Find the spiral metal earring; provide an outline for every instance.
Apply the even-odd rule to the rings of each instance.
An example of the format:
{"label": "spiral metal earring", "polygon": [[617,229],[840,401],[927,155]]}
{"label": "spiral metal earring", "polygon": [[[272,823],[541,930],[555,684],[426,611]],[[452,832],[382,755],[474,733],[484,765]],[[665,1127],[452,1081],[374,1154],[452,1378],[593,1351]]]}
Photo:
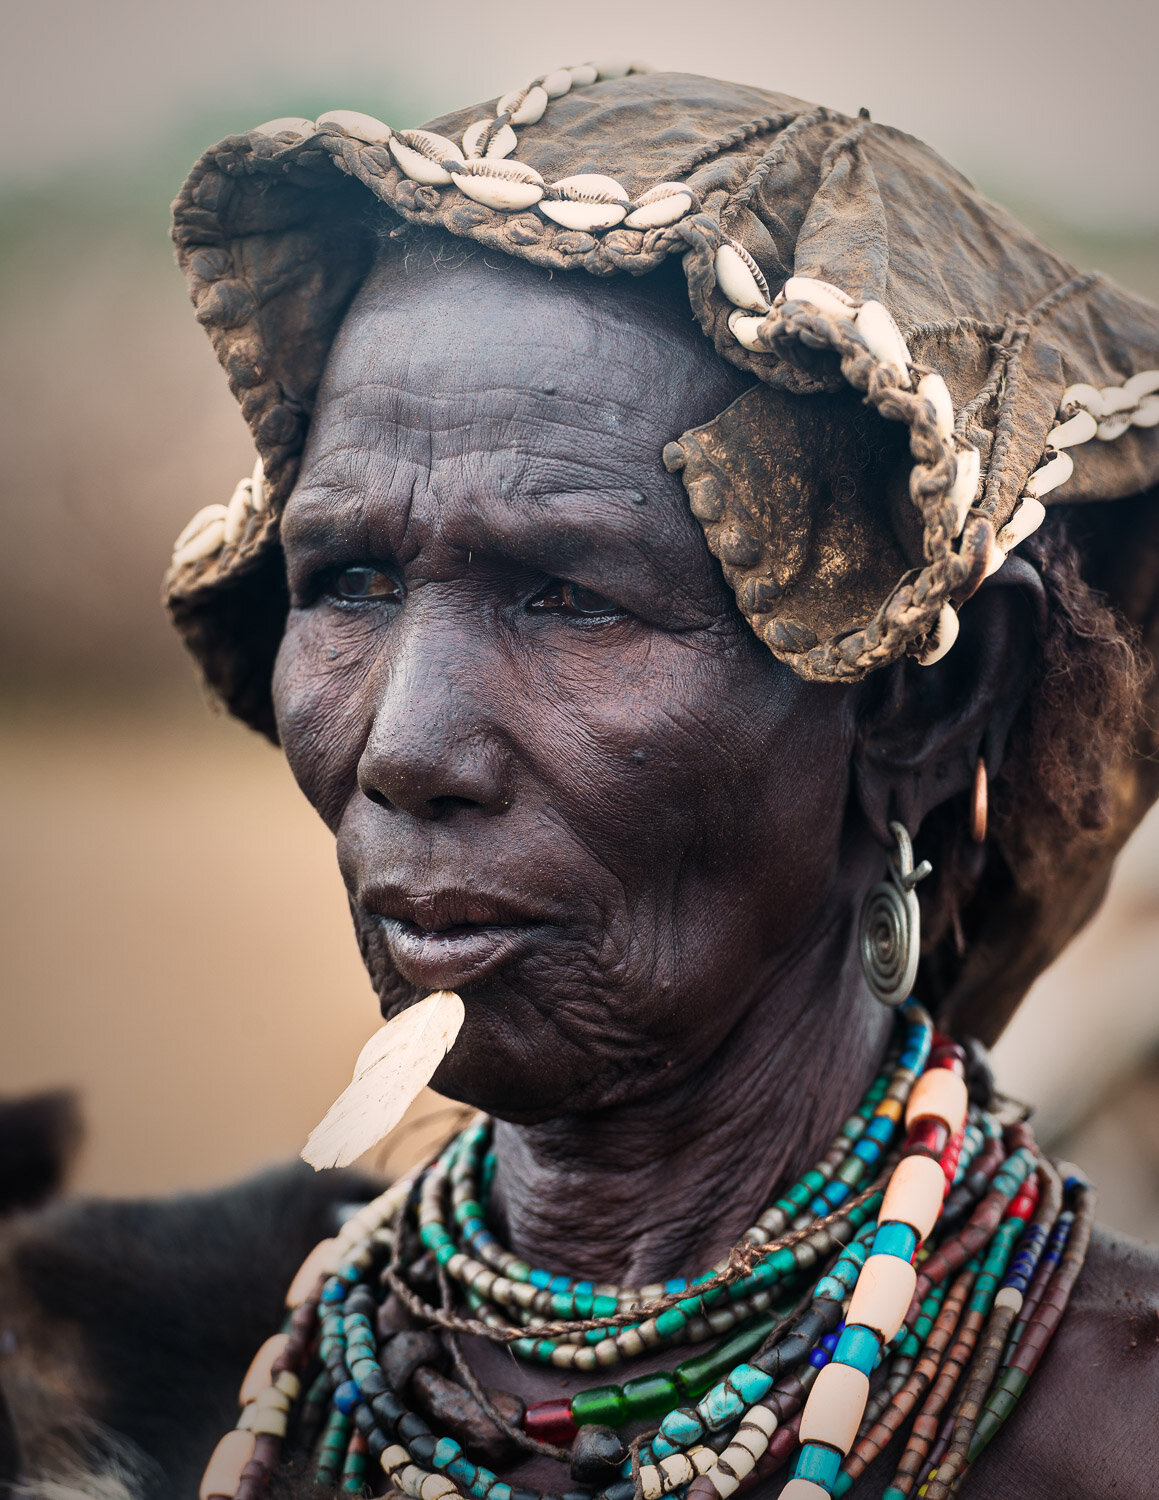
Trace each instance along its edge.
{"label": "spiral metal earring", "polygon": [[897,844],[896,856],[889,859],[887,879],[874,885],[867,894],[861,911],[859,936],[862,966],[872,992],[885,1005],[893,1007],[901,1004],[910,996],[918,968],[920,939],[920,912],[914,886],[931,873],[932,867],[927,860],[914,869],[911,836],[900,822],[893,821],[889,825]]}

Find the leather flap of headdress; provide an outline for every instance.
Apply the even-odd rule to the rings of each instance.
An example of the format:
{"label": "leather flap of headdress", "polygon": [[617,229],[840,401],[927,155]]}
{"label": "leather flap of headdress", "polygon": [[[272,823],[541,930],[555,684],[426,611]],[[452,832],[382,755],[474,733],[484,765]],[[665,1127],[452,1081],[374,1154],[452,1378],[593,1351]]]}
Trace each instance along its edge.
{"label": "leather flap of headdress", "polygon": [[759,384],[744,393],[714,420],[686,433],[664,453],[669,468],[680,468],[691,506],[747,620],[776,655],[810,677],[806,654],[819,642],[867,623],[906,572],[922,563],[922,526],[904,487],[908,460],[905,429],[886,423],[846,393],[801,398]]}

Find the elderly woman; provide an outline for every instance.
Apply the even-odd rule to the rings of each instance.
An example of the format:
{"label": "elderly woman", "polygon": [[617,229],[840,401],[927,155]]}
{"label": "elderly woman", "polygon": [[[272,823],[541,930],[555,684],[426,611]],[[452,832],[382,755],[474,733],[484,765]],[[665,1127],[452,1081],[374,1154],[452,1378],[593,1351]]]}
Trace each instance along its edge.
{"label": "elderly woman", "polygon": [[[217,695],[283,747],[301,787],[334,834],[359,944],[389,1026],[339,1121],[354,1149],[385,1127],[382,1075],[422,1083],[486,1112],[427,1166],[355,1211],[294,1276],[280,1333],[269,1304],[319,1193],[296,1178],[252,1242],[182,1264],[182,1333],[170,1341],[190,1419],[178,1459],[172,1381],[149,1382],[118,1427],[165,1472],[156,1493],[190,1493],[186,1449],[207,1460],[227,1359],[193,1379],[221,1323],[238,1322],[230,1251],[269,1333],[243,1382],[240,1412],[201,1479],[202,1500],[345,1492],[488,1500],[871,1496],[1151,1496],[1159,1479],[1156,1257],[1091,1227],[1093,1192],[1078,1169],[1046,1160],[1021,1112],[995,1093],[983,1053],[1037,975],[1098,905],[1114,855],[1155,794],[1154,744],[1142,714],[1155,603],[1159,313],[1097,277],[1077,275],[912,138],[779,95],[685,76],[577,67],[409,132],[351,112],[275,121],[206,154],[175,205],[178,254],[261,455],[228,507],[208,506],[178,540],[168,605]],[[133,1377],[107,1356],[83,1400],[98,1421]]]}

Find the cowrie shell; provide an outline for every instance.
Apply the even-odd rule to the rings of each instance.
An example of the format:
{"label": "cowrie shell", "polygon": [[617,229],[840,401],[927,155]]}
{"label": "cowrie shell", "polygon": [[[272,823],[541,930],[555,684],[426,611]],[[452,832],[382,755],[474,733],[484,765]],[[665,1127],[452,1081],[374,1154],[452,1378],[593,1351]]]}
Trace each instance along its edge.
{"label": "cowrie shell", "polygon": [[534,84],[524,89],[510,91],[497,101],[496,114],[509,114],[511,125],[520,126],[536,123],[542,116],[549,101],[548,91],[540,84]]}
{"label": "cowrie shell", "polygon": [[251,477],[252,497],[252,508],[256,516],[264,513],[268,506],[268,490],[265,479],[263,462],[260,456],[256,459]]}
{"label": "cowrie shell", "polygon": [[1130,411],[1118,411],[1099,422],[1096,431],[1097,439],[1105,442],[1114,440],[1123,435],[1131,425],[1132,418]]}
{"label": "cowrie shell", "polygon": [[1159,425],[1159,394],[1143,396],[1140,400],[1137,409],[1131,414],[1131,425],[1142,428],[1150,428]]}
{"label": "cowrie shell", "polygon": [[959,634],[960,622],[957,613],[948,602],[941,606],[938,618],[917,658],[920,665],[929,666],[944,658],[954,644]]}
{"label": "cowrie shell", "polygon": [[938,433],[947,442],[953,437],[954,413],[952,398],[943,377],[934,371],[922,377],[917,386],[917,395],[929,401],[934,409]]}
{"label": "cowrie shell", "polygon": [[758,352],[768,352],[758,338],[758,332],[765,322],[765,315],[752,315],[737,307],[728,316],[728,327],[743,348]]}
{"label": "cowrie shell", "polygon": [[172,560],[173,567],[179,568],[187,566],[211,556],[219,551],[224,541],[225,529],[224,506],[218,506],[221,516],[211,520],[194,536],[182,546],[175,549]]}
{"label": "cowrie shell", "polygon": [[959,451],[956,457],[955,476],[947,495],[948,500],[954,505],[956,520],[954,535],[960,534],[969,511],[977,495],[980,473],[980,452],[972,447],[965,447]]}
{"label": "cowrie shell", "polygon": [[1145,397],[1159,392],[1159,370],[1151,370],[1138,373],[1125,381],[1122,389],[1129,394],[1133,405]]}
{"label": "cowrie shell", "polygon": [[1068,413],[1071,408],[1080,408],[1088,411],[1098,419],[1106,413],[1101,392],[1088,383],[1078,383],[1069,387],[1064,391],[1059,408],[1060,415]]}
{"label": "cowrie shell", "polygon": [[580,87],[590,85],[598,79],[598,70],[594,64],[589,63],[567,68],[573,86]]}
{"label": "cowrie shell", "polygon": [[546,186],[539,172],[521,163],[503,159],[479,158],[465,163],[455,171],[454,180],[456,185],[465,195],[486,206],[501,210],[517,210],[531,207],[542,198]]}
{"label": "cowrie shell", "polygon": [[627,76],[632,71],[632,65],[628,62],[608,62],[595,65],[600,79],[605,80],[616,79]]}
{"label": "cowrie shell", "polygon": [[693,192],[685,185],[674,182],[666,182],[653,187],[636,199],[624,222],[627,227],[635,229],[645,229],[665,226],[676,222],[691,210],[693,202]]}
{"label": "cowrie shell", "polygon": [[573,84],[571,71],[566,68],[559,68],[548,73],[540,80],[540,84],[549,99],[560,97],[569,92]]}
{"label": "cowrie shell", "polygon": [[891,314],[879,301],[871,300],[862,304],[855,317],[855,325],[871,354],[881,363],[894,370],[904,384],[908,379],[909,351],[904,339]]}
{"label": "cowrie shell", "polygon": [[451,175],[441,163],[448,160],[462,162],[463,154],[458,145],[443,136],[423,130],[407,130],[393,135],[389,143],[390,150],[399,166],[410,180],[427,185],[445,185],[451,181]]}
{"label": "cowrie shell", "polygon": [[1135,405],[1135,400],[1124,387],[1108,386],[1099,391],[1103,402],[1103,415],[1111,416],[1131,408]]}
{"label": "cowrie shell", "polygon": [[227,506],[224,524],[224,540],[227,545],[235,545],[241,538],[244,533],[251,509],[252,491],[252,480],[248,477],[239,481]]}
{"label": "cowrie shell", "polygon": [[306,138],[315,133],[315,122],[303,117],[279,117],[265,122],[254,128],[254,132],[270,137],[275,137],[282,134],[291,134]]}
{"label": "cowrie shell", "polygon": [[780,300],[806,302],[827,316],[835,318],[850,318],[854,316],[853,300],[839,288],[821,280],[802,276],[793,276],[788,279],[782,289]]}
{"label": "cowrie shell", "polygon": [[1045,507],[1039,499],[1032,497],[1023,499],[1014,512],[1009,522],[998,531],[996,539],[997,544],[1006,554],[1038,529],[1046,515]]}
{"label": "cowrie shell", "polygon": [[1073,473],[1074,463],[1069,453],[1062,452],[1030,475],[1024,487],[1023,497],[1037,500],[1066,482]]}
{"label": "cowrie shell", "polygon": [[626,214],[629,201],[627,191],[616,180],[601,174],[578,174],[553,182],[539,205],[541,212],[566,228],[577,230],[589,230],[609,228],[621,222]]}
{"label": "cowrie shell", "polygon": [[502,158],[507,156],[516,148],[517,138],[510,125],[505,124],[496,131],[484,151],[480,149],[480,144],[486,133],[495,122],[490,119],[482,119],[472,123],[463,133],[462,141],[463,151],[466,158],[471,159],[484,155],[488,158]]}
{"label": "cowrie shell", "polygon": [[329,124],[338,126],[350,136],[367,144],[385,145],[390,141],[393,131],[387,124],[362,112],[341,109],[326,112],[319,116],[317,123],[319,127]]}
{"label": "cowrie shell", "polygon": [[1094,416],[1088,411],[1080,409],[1071,418],[1051,430],[1046,441],[1047,446],[1058,451],[1088,442],[1095,437],[1098,425]]}
{"label": "cowrie shell", "polygon": [[745,248],[734,240],[725,239],[715,252],[714,265],[717,284],[724,296],[737,307],[751,312],[768,313],[770,304],[768,285],[757,263]]}
{"label": "cowrie shell", "polygon": [[178,552],[213,523],[220,522],[224,525],[228,508],[218,502],[204,507],[197,511],[179,534],[174,543],[174,554]]}

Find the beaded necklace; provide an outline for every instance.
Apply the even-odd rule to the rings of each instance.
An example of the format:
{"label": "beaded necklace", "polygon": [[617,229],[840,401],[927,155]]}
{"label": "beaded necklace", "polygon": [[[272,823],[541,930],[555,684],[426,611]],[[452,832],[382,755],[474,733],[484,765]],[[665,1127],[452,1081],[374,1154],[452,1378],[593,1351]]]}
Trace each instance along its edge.
{"label": "beaded necklace", "polygon": [[[461,1133],[432,1162],[394,1184],[311,1252],[287,1293],[288,1322],[259,1351],[242,1386],[240,1422],[218,1444],[202,1482],[199,1500],[259,1500],[279,1466],[310,1474],[323,1491],[365,1494],[372,1463],[409,1500],[723,1500],[794,1465],[782,1500],[843,1496],[905,1427],[909,1429],[884,1500],[948,1498],[1014,1408],[1061,1318],[1087,1249],[1095,1199],[1088,1182],[1069,1168],[1066,1178],[1041,1153],[1026,1122],[1007,1124],[967,1096],[964,1049],[936,1033],[927,1014],[912,1000],[900,1009],[897,1040],[881,1071],[819,1161],[765,1210],[727,1256],[700,1276],[631,1288],[574,1279],[532,1266],[505,1249],[488,1226],[492,1125],[483,1117]],[[458,1348],[463,1332],[505,1345],[525,1361],[594,1374],[646,1353],[720,1341],[661,1370],[530,1405],[481,1386]],[[570,1467],[569,1487],[554,1495],[508,1484],[480,1460],[518,1462],[521,1451],[552,1457]],[[414,1360],[395,1357],[416,1328],[434,1331],[457,1380],[452,1402],[437,1398],[441,1377]]]}

